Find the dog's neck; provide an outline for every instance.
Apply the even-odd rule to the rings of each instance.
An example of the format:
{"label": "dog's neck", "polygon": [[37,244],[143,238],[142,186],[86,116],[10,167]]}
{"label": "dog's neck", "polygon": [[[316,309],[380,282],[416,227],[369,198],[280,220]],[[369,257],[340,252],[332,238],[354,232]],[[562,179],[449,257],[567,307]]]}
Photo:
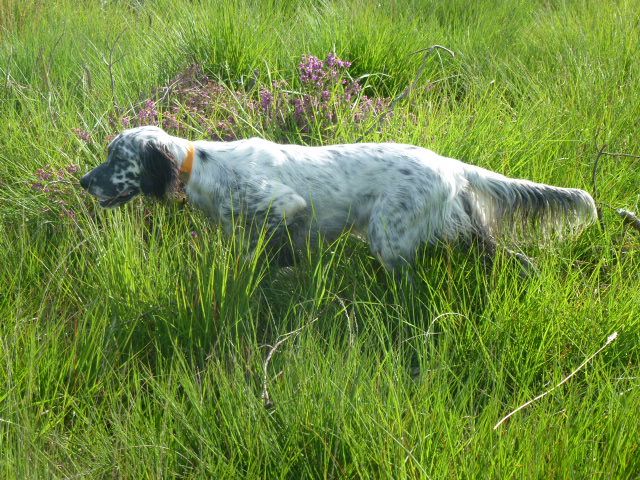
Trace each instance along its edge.
{"label": "dog's neck", "polygon": [[183,160],[179,170],[181,174],[186,174],[184,175],[190,176],[193,168],[193,164],[195,155],[195,148],[194,144],[190,142],[187,147],[187,152]]}
{"label": "dog's neck", "polygon": [[195,166],[196,158],[196,149],[194,143],[188,140],[181,138],[171,136],[171,149],[178,167],[178,170],[185,180],[188,180]]}

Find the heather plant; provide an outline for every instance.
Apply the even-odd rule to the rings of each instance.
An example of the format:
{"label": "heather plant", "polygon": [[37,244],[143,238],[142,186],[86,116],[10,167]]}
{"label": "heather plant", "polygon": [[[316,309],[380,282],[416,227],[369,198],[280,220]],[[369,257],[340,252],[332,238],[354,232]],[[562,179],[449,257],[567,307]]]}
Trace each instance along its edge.
{"label": "heather plant", "polygon": [[[137,108],[112,120],[112,125],[127,128],[143,125],[156,125],[175,135],[184,135],[191,127],[205,133],[209,139],[229,141],[239,137],[241,126],[248,122],[264,131],[276,131],[282,139],[295,138],[313,131],[321,138],[338,122],[340,115],[347,115],[347,119],[359,124],[388,112],[391,101],[386,97],[373,97],[366,94],[360,79],[354,79],[349,75],[350,61],[343,60],[331,51],[324,61],[313,55],[303,55],[298,67],[298,74],[295,87],[282,79],[274,80],[268,85],[263,85],[252,90],[233,90],[208,76],[201,65],[194,64],[170,80],[166,86],[156,89],[153,97],[147,99]],[[89,142],[89,137],[78,137]]]}
{"label": "heather plant", "polygon": [[[51,165],[38,168],[35,173],[35,179],[31,183],[32,190],[38,195],[44,197],[44,208],[43,213],[70,219],[75,220],[77,214],[76,209],[76,203],[78,195],[77,187],[79,179],[80,166],[76,164],[71,164],[61,168],[57,168]],[[89,141],[89,137],[87,132],[78,130],[78,135],[85,141]]]}

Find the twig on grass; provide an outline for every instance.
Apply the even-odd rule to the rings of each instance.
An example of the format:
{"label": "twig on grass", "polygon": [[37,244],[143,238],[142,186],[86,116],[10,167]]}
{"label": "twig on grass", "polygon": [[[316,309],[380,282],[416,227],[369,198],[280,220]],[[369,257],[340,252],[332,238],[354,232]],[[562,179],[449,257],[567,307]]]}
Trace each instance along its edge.
{"label": "twig on grass", "polygon": [[274,407],[274,403],[271,399],[268,389],[268,371],[269,363],[279,347],[287,340],[298,335],[301,331],[318,320],[317,317],[308,323],[302,326],[297,329],[282,335],[280,339],[272,346],[263,364],[263,382],[262,397],[265,408],[269,409]]}
{"label": "twig on grass", "polygon": [[619,208],[621,209],[616,209],[616,213],[623,219],[623,224],[627,225],[639,232],[640,232],[640,219],[635,213],[628,210],[623,209]]}
{"label": "twig on grass", "polygon": [[627,153],[619,152],[613,152],[603,151],[602,154],[605,155],[617,157],[623,157],[627,158],[640,159],[640,155],[631,154]]}
{"label": "twig on grass", "polygon": [[416,86],[425,71],[428,57],[435,51],[439,49],[443,50],[450,54],[453,58],[456,54],[448,48],[441,45],[436,44],[429,47],[412,52],[412,55],[420,53],[423,53],[421,65],[412,82],[399,94],[394,97],[390,103],[388,110],[380,115],[376,120],[356,141],[357,144],[367,136],[388,116],[393,112],[397,103],[407,98]]}
{"label": "twig on grass", "polygon": [[610,335],[604,345],[589,357],[577,368],[566,377],[559,383],[550,389],[523,404],[501,419],[493,428],[495,430],[513,415],[524,408],[547,395],[565,383],[578,372],[590,361],[618,337],[618,333],[616,332]]}

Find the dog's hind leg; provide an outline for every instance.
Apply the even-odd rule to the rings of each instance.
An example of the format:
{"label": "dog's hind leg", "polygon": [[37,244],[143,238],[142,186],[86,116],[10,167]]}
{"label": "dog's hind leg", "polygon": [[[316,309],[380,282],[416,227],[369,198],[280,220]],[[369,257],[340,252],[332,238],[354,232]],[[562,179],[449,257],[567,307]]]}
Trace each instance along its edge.
{"label": "dog's hind leg", "polygon": [[[483,266],[486,272],[492,271],[494,261],[499,247],[495,239],[486,228],[475,228],[473,233],[471,242],[476,244],[482,257]],[[521,268],[521,276],[525,277],[535,271],[535,266],[532,260],[526,255],[520,252],[517,252],[505,247],[502,247],[508,255],[518,260]]]}
{"label": "dog's hind leg", "polygon": [[395,203],[393,199],[383,198],[376,202],[370,216],[367,236],[371,251],[388,270],[394,271],[412,265],[417,249],[421,242],[420,231],[415,224],[415,212],[410,207],[410,200],[405,200]]}

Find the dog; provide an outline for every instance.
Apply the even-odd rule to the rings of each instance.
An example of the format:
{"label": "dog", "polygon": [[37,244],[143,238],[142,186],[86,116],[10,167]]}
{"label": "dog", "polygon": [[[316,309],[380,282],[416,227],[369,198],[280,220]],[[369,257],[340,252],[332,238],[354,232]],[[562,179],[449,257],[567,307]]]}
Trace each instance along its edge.
{"label": "dog", "polygon": [[[98,199],[102,207],[113,208],[126,203],[139,194],[161,198],[173,190],[182,177],[188,199],[229,233],[238,225],[264,227],[276,248],[287,242],[300,250],[318,235],[331,241],[346,231],[367,240],[372,253],[391,271],[413,263],[418,247],[443,242],[460,242],[478,245],[485,256],[493,259],[498,245],[496,238],[519,224],[522,229],[542,227],[539,233],[569,229],[574,234],[595,221],[596,209],[593,198],[584,190],[558,187],[512,178],[444,156],[417,146],[392,143],[362,143],[314,147],[278,144],[258,138],[227,142],[191,141],[170,135],[158,127],[144,126],[123,131],[109,143],[107,161],[82,177],[80,185]],[[526,267],[531,261],[522,254],[516,254]]]}

